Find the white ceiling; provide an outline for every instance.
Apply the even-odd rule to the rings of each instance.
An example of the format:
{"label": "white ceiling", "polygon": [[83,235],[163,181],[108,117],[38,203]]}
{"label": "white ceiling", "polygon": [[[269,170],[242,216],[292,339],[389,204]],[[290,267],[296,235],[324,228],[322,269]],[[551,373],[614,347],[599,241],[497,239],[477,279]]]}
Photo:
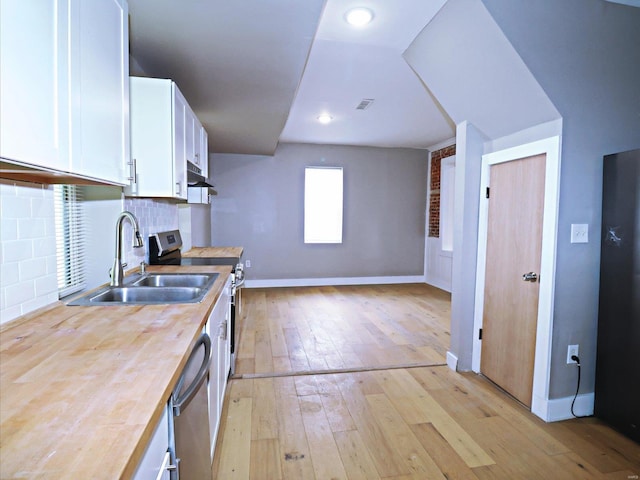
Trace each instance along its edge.
{"label": "white ceiling", "polygon": [[[272,155],[279,141],[290,142],[425,148],[454,135],[454,125],[402,57],[404,51],[447,0],[326,0],[257,0],[229,1],[219,0],[129,0],[131,54],[146,75],[174,79],[207,129],[211,152],[262,154]],[[376,13],[373,21],[367,28],[355,29],[344,21],[344,13],[352,6],[367,6]],[[318,124],[317,115],[328,112],[335,120],[329,125]],[[355,109],[363,98],[374,98],[374,103],[366,110]],[[132,73],[140,74],[133,63]]]}

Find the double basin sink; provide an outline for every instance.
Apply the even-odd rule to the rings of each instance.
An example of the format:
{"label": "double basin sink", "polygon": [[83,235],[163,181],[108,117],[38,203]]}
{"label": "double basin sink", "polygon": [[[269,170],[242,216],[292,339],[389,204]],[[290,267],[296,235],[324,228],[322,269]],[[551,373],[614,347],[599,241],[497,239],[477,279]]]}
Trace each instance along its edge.
{"label": "double basin sink", "polygon": [[149,273],[141,276],[135,275],[122,286],[108,286],[85,294],[73,300],[67,304],[72,306],[142,304],[163,304],[186,303],[197,303],[201,301],[212,286],[218,276],[218,273],[203,273],[193,274],[171,273]]}

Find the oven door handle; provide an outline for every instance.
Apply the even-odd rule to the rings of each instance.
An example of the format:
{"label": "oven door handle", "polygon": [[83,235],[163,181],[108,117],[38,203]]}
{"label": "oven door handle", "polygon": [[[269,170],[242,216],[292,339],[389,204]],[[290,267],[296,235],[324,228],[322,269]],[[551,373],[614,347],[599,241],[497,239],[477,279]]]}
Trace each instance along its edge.
{"label": "oven door handle", "polygon": [[[206,380],[212,357],[211,340],[208,334],[203,333],[197,341],[193,348],[177,384],[172,393],[172,399],[174,415],[179,416],[188,405],[195,395],[202,383]],[[204,357],[197,374],[194,379],[181,395],[180,395],[185,379],[185,375],[192,363],[196,357],[198,351],[203,344],[204,346]]]}

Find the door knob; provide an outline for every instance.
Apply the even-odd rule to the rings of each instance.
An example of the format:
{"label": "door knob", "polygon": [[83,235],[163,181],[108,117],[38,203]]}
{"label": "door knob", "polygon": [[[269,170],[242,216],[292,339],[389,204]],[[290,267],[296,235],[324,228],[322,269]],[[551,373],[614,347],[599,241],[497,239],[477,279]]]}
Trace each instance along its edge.
{"label": "door knob", "polygon": [[530,273],[524,273],[522,277],[523,281],[535,282],[539,279],[538,278],[537,274],[533,272],[528,272]]}

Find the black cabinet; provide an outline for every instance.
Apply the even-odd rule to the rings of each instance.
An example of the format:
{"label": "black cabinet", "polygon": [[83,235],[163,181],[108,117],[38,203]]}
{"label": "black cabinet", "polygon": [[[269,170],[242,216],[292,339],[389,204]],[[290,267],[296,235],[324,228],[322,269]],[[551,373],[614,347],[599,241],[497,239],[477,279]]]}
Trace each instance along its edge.
{"label": "black cabinet", "polygon": [[640,442],[640,150],[636,150],[604,157],[601,263],[595,397],[595,415],[637,442]]}

